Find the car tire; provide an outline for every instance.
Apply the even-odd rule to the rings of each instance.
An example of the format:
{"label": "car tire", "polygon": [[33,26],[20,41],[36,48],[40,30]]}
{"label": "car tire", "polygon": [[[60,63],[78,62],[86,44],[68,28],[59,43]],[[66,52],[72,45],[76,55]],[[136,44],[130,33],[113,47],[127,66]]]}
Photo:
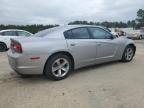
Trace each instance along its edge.
{"label": "car tire", "polygon": [[7,45],[5,43],[1,42],[0,43],[0,52],[6,51],[7,49]]}
{"label": "car tire", "polygon": [[72,62],[70,58],[66,55],[62,54],[57,54],[53,56],[48,59],[47,63],[46,63],[44,71],[44,75],[48,78],[52,80],[61,80],[65,78],[69,75],[72,70]]}
{"label": "car tire", "polygon": [[124,62],[130,62],[133,58],[135,51],[134,52],[134,47],[132,46],[127,46],[124,51],[121,61]]}
{"label": "car tire", "polygon": [[139,39],[140,40],[142,40],[142,36],[140,34]]}

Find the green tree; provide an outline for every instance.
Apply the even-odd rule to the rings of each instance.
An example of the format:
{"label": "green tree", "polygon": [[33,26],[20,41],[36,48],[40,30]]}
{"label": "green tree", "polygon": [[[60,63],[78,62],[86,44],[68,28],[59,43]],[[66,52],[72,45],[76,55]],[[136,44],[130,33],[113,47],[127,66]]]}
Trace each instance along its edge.
{"label": "green tree", "polygon": [[133,30],[136,26],[136,24],[135,20],[132,20],[131,23],[131,27],[133,27]]}
{"label": "green tree", "polygon": [[137,28],[144,27],[144,10],[143,9],[139,9],[137,12],[137,18],[136,19],[138,23],[137,26]]}

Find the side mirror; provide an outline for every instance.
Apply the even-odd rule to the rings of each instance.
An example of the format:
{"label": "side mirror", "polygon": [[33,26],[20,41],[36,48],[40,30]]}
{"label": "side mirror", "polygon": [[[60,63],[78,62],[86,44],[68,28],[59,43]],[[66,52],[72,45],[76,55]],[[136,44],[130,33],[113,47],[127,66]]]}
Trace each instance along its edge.
{"label": "side mirror", "polygon": [[111,38],[112,40],[116,38],[118,36],[112,35],[111,34]]}
{"label": "side mirror", "polygon": [[111,39],[112,40],[116,38],[114,35],[110,35],[105,37],[107,38],[105,39]]}

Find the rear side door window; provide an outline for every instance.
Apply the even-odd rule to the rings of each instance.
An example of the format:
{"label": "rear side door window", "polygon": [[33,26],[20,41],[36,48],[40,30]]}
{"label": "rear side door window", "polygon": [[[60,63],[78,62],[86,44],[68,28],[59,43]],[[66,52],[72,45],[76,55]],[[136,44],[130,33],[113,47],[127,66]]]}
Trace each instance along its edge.
{"label": "rear side door window", "polygon": [[6,31],[1,34],[4,36],[16,36],[16,32],[14,31]]}
{"label": "rear side door window", "polygon": [[89,33],[88,32],[87,28],[81,27],[83,28],[77,28],[64,32],[64,35],[66,39],[89,39],[90,37]]}

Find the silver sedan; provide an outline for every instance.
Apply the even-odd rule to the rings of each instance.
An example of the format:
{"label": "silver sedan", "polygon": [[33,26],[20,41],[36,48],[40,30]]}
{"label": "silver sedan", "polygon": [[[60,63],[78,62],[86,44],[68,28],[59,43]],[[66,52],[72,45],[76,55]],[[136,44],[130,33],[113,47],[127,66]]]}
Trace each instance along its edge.
{"label": "silver sedan", "polygon": [[7,54],[8,56],[9,63],[11,66],[13,70],[14,70],[21,75],[25,75],[42,74],[51,79],[56,80],[60,80],[66,78],[73,70],[90,65],[98,64],[106,62],[115,61],[119,60],[124,62],[128,62],[132,60],[135,54],[136,48],[136,47],[133,41],[125,37],[120,37],[118,38],[103,28],[103,27],[87,25],[68,25],[66,26],[61,26],[45,30],[42,31],[36,34],[32,37],[15,39],[11,39],[11,47]]}

